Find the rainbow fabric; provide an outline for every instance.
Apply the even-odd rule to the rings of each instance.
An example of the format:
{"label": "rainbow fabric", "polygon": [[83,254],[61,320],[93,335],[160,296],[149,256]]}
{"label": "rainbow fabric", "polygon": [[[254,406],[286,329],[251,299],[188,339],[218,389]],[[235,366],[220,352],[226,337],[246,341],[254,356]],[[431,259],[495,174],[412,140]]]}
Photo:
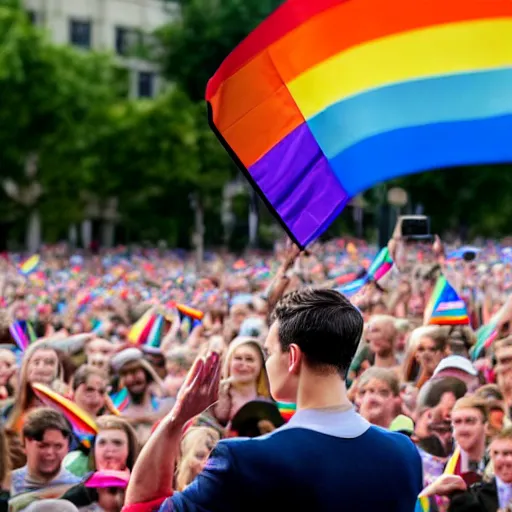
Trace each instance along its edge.
{"label": "rainbow fabric", "polygon": [[90,448],[93,437],[99,432],[95,422],[87,413],[71,400],[57,393],[45,385],[34,382],[31,386],[38,399],[47,406],[57,409],[66,417],[72,426],[74,432],[85,447]]}
{"label": "rainbow fabric", "polygon": [[508,138],[512,128],[512,45],[512,2],[508,0],[432,0],[421,2],[406,0],[288,0],[253,31],[225,60],[208,84],[206,92],[210,125],[230,154],[297,244],[303,247],[320,235],[353,197],[378,182],[415,172],[457,166],[512,161],[512,146]]}
{"label": "rainbow fabric", "polygon": [[368,270],[368,276],[370,280],[378,281],[384,277],[391,269],[393,265],[393,261],[387,247],[383,247],[375,259],[370,266]]}
{"label": "rainbow fabric", "polygon": [[9,327],[9,331],[12,337],[19,349],[23,352],[26,350],[29,344],[29,339],[26,335],[22,327],[19,322],[13,322]]}
{"label": "rainbow fabric", "polygon": [[459,474],[461,465],[461,454],[460,447],[457,445],[452,455],[448,461],[443,474],[452,475]]}
{"label": "rainbow fabric", "polygon": [[128,391],[125,387],[118,391],[118,392],[111,395],[110,397],[114,406],[119,412],[123,412],[130,403],[130,399]]}
{"label": "rainbow fabric", "polygon": [[296,404],[292,403],[288,403],[278,402],[276,404],[278,408],[281,415],[286,422],[288,422],[295,413],[296,411]]}
{"label": "rainbow fabric", "polygon": [[424,320],[425,325],[465,325],[469,324],[469,318],[465,304],[454,289],[448,282],[444,276],[440,276],[436,284],[429,301],[425,309]]}
{"label": "rainbow fabric", "polygon": [[28,275],[34,271],[35,271],[38,266],[40,262],[40,257],[37,253],[29,258],[19,265],[19,271],[24,275]]}
{"label": "rainbow fabric", "polygon": [[470,352],[471,357],[473,361],[479,358],[483,351],[490,348],[493,343],[497,338],[499,333],[499,321],[501,316],[503,315],[505,306],[503,306],[490,320],[488,323],[482,326],[477,330],[476,335],[477,340]]}
{"label": "rainbow fabric", "polygon": [[428,497],[422,496],[417,499],[416,506],[414,512],[430,512],[430,502]]}
{"label": "rainbow fabric", "polygon": [[336,289],[348,297],[351,297],[361,290],[364,285],[372,281],[376,282],[384,277],[391,269],[393,265],[393,261],[387,247],[380,250],[370,266],[365,276]]}

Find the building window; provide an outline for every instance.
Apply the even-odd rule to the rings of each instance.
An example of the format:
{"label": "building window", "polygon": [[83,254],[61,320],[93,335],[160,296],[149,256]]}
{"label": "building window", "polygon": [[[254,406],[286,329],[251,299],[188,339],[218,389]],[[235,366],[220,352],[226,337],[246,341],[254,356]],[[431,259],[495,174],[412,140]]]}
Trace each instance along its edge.
{"label": "building window", "polygon": [[123,56],[127,56],[134,52],[141,43],[141,36],[140,32],[136,29],[124,27],[116,27],[115,42],[115,46],[117,54]]}
{"label": "building window", "polygon": [[153,97],[154,95],[155,77],[155,73],[151,72],[139,72],[138,79],[138,97]]}
{"label": "building window", "polygon": [[70,31],[70,43],[78,47],[85,49],[91,49],[91,22],[87,21],[71,19],[69,27]]}

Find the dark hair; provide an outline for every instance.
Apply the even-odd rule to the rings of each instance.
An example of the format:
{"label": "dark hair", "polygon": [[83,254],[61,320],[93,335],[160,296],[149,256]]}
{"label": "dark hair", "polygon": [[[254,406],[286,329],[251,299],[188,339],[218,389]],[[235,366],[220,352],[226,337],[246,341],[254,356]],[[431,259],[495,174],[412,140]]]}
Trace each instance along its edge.
{"label": "dark hair", "polygon": [[61,432],[63,436],[70,440],[72,430],[69,423],[62,413],[51,408],[45,407],[41,407],[30,412],[27,416],[22,430],[23,438],[39,441],[42,441],[47,430],[57,430]]}
{"label": "dark hair", "polygon": [[95,366],[84,364],[78,368],[73,377],[72,384],[72,388],[75,392],[81,384],[86,384],[89,377],[95,375],[100,377],[107,382],[107,377],[103,371]]}
{"label": "dark hair", "polygon": [[317,368],[333,367],[344,377],[356,352],[361,338],[364,324],[362,316],[346,297],[336,291],[327,289],[315,289],[308,287],[292,292],[281,299],[277,304],[272,314],[272,322],[278,321],[278,331],[280,343],[283,351],[288,351],[291,344],[297,344],[304,354],[308,364]]}
{"label": "dark hair", "polygon": [[429,408],[436,407],[440,402],[444,394],[449,392],[454,394],[455,398],[458,399],[462,398],[467,392],[467,386],[463,381],[455,377],[447,377],[435,378],[427,382],[420,391],[417,402],[420,408],[426,407]]}

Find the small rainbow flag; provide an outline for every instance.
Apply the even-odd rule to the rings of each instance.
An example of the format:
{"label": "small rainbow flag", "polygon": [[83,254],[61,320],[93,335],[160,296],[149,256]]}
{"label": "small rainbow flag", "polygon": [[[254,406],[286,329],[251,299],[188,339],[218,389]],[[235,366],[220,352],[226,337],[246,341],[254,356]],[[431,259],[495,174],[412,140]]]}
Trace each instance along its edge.
{"label": "small rainbow flag", "polygon": [[122,413],[130,403],[130,399],[129,394],[127,388],[123,388],[109,396],[114,406],[118,411]]}
{"label": "small rainbow flag", "polygon": [[391,269],[393,265],[393,261],[387,247],[383,247],[380,251],[370,266],[367,273],[369,278],[374,281],[378,281],[384,277]]}
{"label": "small rainbow flag", "polygon": [[39,255],[35,254],[27,259],[22,263],[19,266],[19,271],[24,275],[28,275],[36,270],[39,264],[41,259]]}
{"label": "small rainbow flag", "polygon": [[286,422],[288,422],[295,413],[296,411],[296,404],[292,403],[288,403],[278,402],[276,404],[278,408],[281,415]]}
{"label": "small rainbow flag", "polygon": [[477,341],[470,351],[470,354],[473,361],[479,358],[483,351],[490,348],[493,343],[497,338],[499,334],[499,323],[505,311],[506,305],[504,305],[501,309],[492,316],[489,322],[479,328],[476,333]]}
{"label": "small rainbow flag", "polygon": [[377,183],[413,173],[456,166],[512,162],[512,97],[509,84],[512,80],[512,2],[508,0],[433,0],[417,2],[409,0],[287,0],[232,51],[208,83],[206,95],[210,125],[228,152],[298,246],[304,247],[324,232],[352,198]]}
{"label": "small rainbow flag", "polygon": [[161,342],[165,323],[165,319],[162,315],[158,315],[155,320],[150,330],[144,343],[148,347],[156,349],[160,347]]}
{"label": "small rainbow flag", "polygon": [[145,343],[150,332],[155,322],[158,315],[155,312],[153,308],[151,308],[138,319],[132,327],[131,327],[127,337],[130,342],[141,345]]}
{"label": "small rainbow flag", "polygon": [[383,278],[391,269],[393,265],[393,261],[387,247],[383,247],[379,252],[371,264],[365,276],[336,289],[348,297],[351,297],[361,290],[364,285],[372,281],[376,282]]}
{"label": "small rainbow flag", "polygon": [[67,418],[71,425],[75,434],[80,440],[85,447],[90,448],[92,440],[98,431],[95,421],[82,409],[75,403],[67,398],[57,393],[50,388],[40,383],[33,383],[31,386],[38,399],[47,406],[57,409]]}
{"label": "small rainbow flag", "polygon": [[30,341],[26,335],[20,323],[21,322],[16,321],[9,326],[9,331],[12,337],[19,349],[23,352],[27,349]]}
{"label": "small rainbow flag", "polygon": [[461,468],[461,451],[459,446],[457,445],[452,455],[448,461],[443,474],[452,475],[460,474]]}
{"label": "small rainbow flag", "polygon": [[418,497],[416,505],[414,512],[430,512],[430,502],[429,498],[425,496]]}
{"label": "small rainbow flag", "polygon": [[425,309],[424,324],[435,325],[465,325],[469,324],[469,318],[465,303],[458,295],[454,288],[448,282],[444,276],[440,276],[436,284],[429,301]]}

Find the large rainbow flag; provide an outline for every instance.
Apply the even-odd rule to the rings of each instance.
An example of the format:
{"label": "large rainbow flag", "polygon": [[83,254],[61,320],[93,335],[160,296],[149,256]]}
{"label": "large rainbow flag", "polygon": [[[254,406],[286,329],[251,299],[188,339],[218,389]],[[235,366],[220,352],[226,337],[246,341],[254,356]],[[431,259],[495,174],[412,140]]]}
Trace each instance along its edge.
{"label": "large rainbow flag", "polygon": [[512,128],[512,2],[508,0],[288,0],[253,31],[225,60],[208,84],[206,94],[211,126],[230,154],[297,244],[303,248],[326,229],[351,198],[378,182],[415,172],[457,166],[512,161],[512,145],[508,139]]}

